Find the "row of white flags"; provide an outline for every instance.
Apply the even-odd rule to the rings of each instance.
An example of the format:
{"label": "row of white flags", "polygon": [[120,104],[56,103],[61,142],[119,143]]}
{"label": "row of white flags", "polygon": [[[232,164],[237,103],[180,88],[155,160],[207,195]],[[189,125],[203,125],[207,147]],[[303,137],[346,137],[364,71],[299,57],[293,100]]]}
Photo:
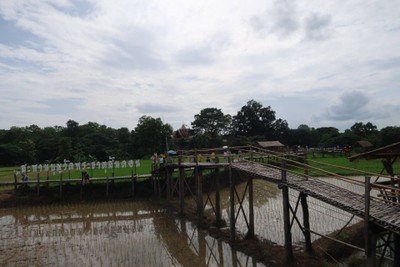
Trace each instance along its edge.
{"label": "row of white flags", "polygon": [[134,167],[140,167],[140,160],[127,160],[129,161],[124,160],[120,161],[116,160],[117,161],[105,161],[101,162],[97,161],[89,162],[78,162],[74,163],[72,162],[43,164],[25,165],[21,165],[21,173],[26,173],[27,171],[36,172],[49,171],[53,172],[58,171],[58,172],[65,171],[77,170],[96,169],[126,168],[128,167],[132,168]]}

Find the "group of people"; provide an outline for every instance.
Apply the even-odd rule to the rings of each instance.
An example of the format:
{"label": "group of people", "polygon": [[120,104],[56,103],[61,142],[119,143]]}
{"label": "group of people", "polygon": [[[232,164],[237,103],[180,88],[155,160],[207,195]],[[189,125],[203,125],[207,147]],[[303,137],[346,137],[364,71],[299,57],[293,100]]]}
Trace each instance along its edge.
{"label": "group of people", "polygon": [[164,154],[157,155],[159,154],[155,153],[154,153],[151,158],[153,166],[153,169],[158,166],[160,167],[164,166],[165,162],[169,160],[169,156]]}

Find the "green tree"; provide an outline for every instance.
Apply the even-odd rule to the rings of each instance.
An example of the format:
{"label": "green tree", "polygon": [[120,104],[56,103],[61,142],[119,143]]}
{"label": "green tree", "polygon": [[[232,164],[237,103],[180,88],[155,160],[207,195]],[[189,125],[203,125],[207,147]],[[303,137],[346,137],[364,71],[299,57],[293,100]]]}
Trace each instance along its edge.
{"label": "green tree", "polygon": [[233,117],[232,125],[234,134],[241,136],[263,136],[268,139],[273,138],[274,132],[275,111],[272,110],[270,106],[264,108],[261,103],[257,102],[254,100],[249,100],[246,105],[242,107],[240,111],[238,111],[237,115]]}
{"label": "green tree", "polygon": [[169,148],[168,146],[171,140],[172,132],[173,132],[172,127],[168,124],[164,124],[160,118],[153,118],[149,116],[142,116],[139,120],[138,124],[135,129],[133,135],[134,155],[137,157],[151,156],[155,152],[160,153],[165,152]]}
{"label": "green tree", "polygon": [[220,109],[214,108],[206,108],[202,110],[201,109],[200,113],[194,116],[195,120],[191,124],[196,134],[198,133],[207,135],[212,138],[216,138],[218,136],[222,133],[226,132],[228,128],[231,121],[231,115],[225,115]]}
{"label": "green tree", "polygon": [[300,124],[297,129],[292,129],[291,132],[290,143],[288,143],[292,146],[296,145],[297,146],[299,145],[303,147],[309,146],[307,147],[314,147],[318,146],[319,139],[318,134],[314,128],[310,128],[309,126],[305,124]]}
{"label": "green tree", "polygon": [[319,144],[317,144],[321,147],[334,147],[339,144],[336,143],[336,139],[340,134],[338,129],[334,127],[319,127],[321,128],[317,128],[316,131],[319,137]]}
{"label": "green tree", "polygon": [[391,126],[383,128],[382,128],[380,132],[380,144],[381,146],[385,146],[393,143],[400,142],[400,127],[396,127]]}
{"label": "green tree", "polygon": [[274,135],[275,139],[287,144],[289,142],[290,130],[290,129],[286,120],[283,120],[279,118],[273,123]]}

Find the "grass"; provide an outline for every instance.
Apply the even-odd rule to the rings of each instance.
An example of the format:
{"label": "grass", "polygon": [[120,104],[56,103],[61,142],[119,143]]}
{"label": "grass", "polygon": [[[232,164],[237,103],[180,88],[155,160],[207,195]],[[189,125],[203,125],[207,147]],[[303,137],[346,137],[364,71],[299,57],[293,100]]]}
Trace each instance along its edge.
{"label": "grass", "polygon": [[[81,170],[72,170],[70,171],[64,170],[60,173],[56,171],[47,173],[43,171],[42,172],[28,173],[29,178],[36,180],[38,175],[41,180],[46,180],[48,175],[50,179],[54,179],[58,180],[62,174],[63,179],[77,179],[81,178]],[[129,176],[136,172],[137,175],[147,174],[151,173],[151,160],[140,160],[140,167],[134,168],[126,167],[128,168],[114,168],[114,176]],[[14,171],[18,172],[20,170],[20,166],[15,166],[13,167],[0,167],[0,182],[14,182]],[[88,169],[89,177],[112,177],[112,169],[99,169]],[[21,179],[21,175],[17,174],[17,180]]]}
{"label": "grass", "polygon": [[[315,168],[323,169],[324,171],[346,176],[361,175],[366,175],[365,172],[372,173],[381,173],[383,166],[380,160],[361,160],[357,162],[350,162],[347,157],[343,157],[327,155],[314,157],[311,154],[307,156],[310,165],[309,172],[310,176],[322,176],[327,174]],[[19,172],[20,168],[19,166],[0,167],[0,182],[9,182],[14,181],[14,170]],[[60,179],[61,174],[64,179],[77,179],[81,178],[81,170],[69,171],[63,171],[62,173],[54,172],[49,172],[49,179]],[[151,160],[140,160],[140,167],[135,168],[138,175],[147,174],[151,173]],[[96,169],[88,170],[90,177],[112,177],[112,169]],[[126,167],[128,168],[114,168],[114,176],[129,176],[136,171],[134,168]],[[40,179],[47,179],[47,172],[41,172],[39,173],[28,173],[30,179],[37,179],[38,174]],[[398,174],[400,169],[400,162],[396,161],[393,166],[396,174]],[[304,168],[295,167],[291,170],[302,175],[304,172]],[[17,179],[21,179],[21,175],[18,175]],[[330,165],[336,165],[334,166],[328,166]]]}
{"label": "grass", "polygon": [[[371,174],[369,175],[382,173],[383,165],[380,160],[361,160],[354,162],[349,161],[348,157],[344,156],[339,156],[325,155],[324,157],[319,155],[314,157],[310,153],[308,156],[308,163],[311,167],[308,168],[308,174],[312,176],[329,176],[329,173],[332,173],[345,176],[353,176],[358,175],[363,176]],[[305,170],[305,167],[300,167],[295,164],[291,163],[291,171],[300,174],[304,174]],[[395,174],[398,174],[400,170],[400,162],[396,161],[393,165],[394,170]]]}
{"label": "grass", "polygon": [[[346,176],[353,175],[364,175],[365,172],[372,173],[379,173],[383,170],[383,165],[380,160],[362,160],[355,162],[350,162],[347,157],[336,157],[326,156],[324,157],[309,157],[308,159],[311,166],[316,168],[320,168],[326,171]],[[395,171],[400,169],[400,165],[397,161],[393,166],[396,174],[397,172]],[[316,174],[321,172],[315,171]],[[328,166],[330,165],[336,165],[334,166]]]}

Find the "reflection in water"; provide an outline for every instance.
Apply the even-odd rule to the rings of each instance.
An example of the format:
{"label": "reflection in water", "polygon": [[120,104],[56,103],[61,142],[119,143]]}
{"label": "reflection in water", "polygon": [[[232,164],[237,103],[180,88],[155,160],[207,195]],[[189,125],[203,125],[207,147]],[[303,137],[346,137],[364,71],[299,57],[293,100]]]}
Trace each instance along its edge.
{"label": "reflection in water", "polygon": [[43,206],[37,207],[0,210],[0,266],[145,266],[263,266],[241,253],[232,251],[229,245],[206,235],[203,231],[199,230],[190,223],[180,220],[160,209],[158,205],[147,202],[133,202],[92,203]]}
{"label": "reflection in water", "polygon": [[[275,184],[260,180],[254,180],[254,206],[255,234],[260,237],[271,241],[280,245],[284,245],[283,209],[282,198],[282,192]],[[307,198],[309,209],[310,228],[314,231],[321,234],[328,234],[345,226],[351,219],[350,225],[359,222],[361,218],[355,217],[352,220],[352,215],[347,212],[311,197]],[[362,187],[335,179],[325,178],[319,178],[323,181],[337,185],[348,190],[362,194],[364,189]],[[292,230],[292,239],[294,243],[300,243],[304,242],[304,236],[300,228],[294,220]],[[226,197],[220,198],[225,200],[222,213],[225,221],[229,222],[229,189],[224,189],[221,194]],[[236,226],[239,231],[243,233],[247,233],[247,227],[243,216],[239,216]],[[295,209],[297,199],[299,193],[294,190],[289,190],[291,206]],[[236,187],[241,197],[245,187],[245,183]],[[303,217],[301,206],[297,211],[297,216],[301,222]],[[248,212],[248,200],[246,194],[246,198],[243,202],[244,210]],[[312,233],[311,237],[313,241],[320,237]],[[363,177],[355,178],[352,179],[364,179]],[[237,203],[236,211],[239,207]]]}

